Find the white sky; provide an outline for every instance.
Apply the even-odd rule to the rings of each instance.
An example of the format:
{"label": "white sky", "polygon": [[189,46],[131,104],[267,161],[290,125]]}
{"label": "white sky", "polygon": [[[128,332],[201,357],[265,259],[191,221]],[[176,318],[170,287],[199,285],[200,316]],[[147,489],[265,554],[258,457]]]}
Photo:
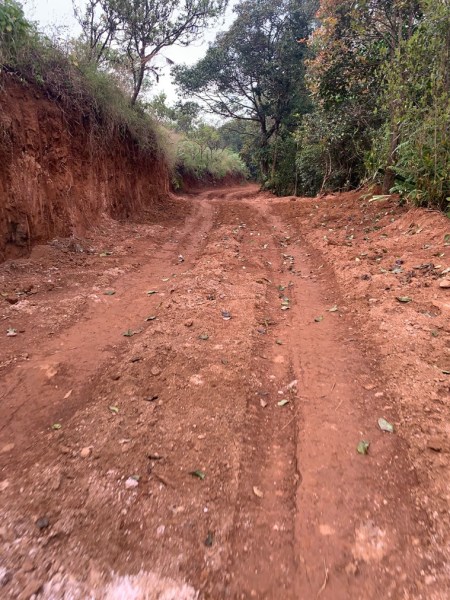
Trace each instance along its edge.
{"label": "white sky", "polygon": [[[33,21],[37,21],[43,30],[50,31],[57,29],[62,38],[77,34],[79,28],[73,15],[72,0],[21,0],[26,16]],[[217,31],[227,28],[233,19],[232,7],[238,0],[229,0],[229,5],[225,18],[225,24],[221,22],[213,28],[205,32],[205,38],[188,47],[170,47],[162,53],[177,64],[183,63],[192,64],[204,55],[208,45],[215,37]],[[170,80],[169,69],[165,68],[158,85],[155,80],[152,94],[164,91],[167,95],[169,102],[176,101],[176,91]],[[83,0],[77,0],[79,5],[83,6]]]}

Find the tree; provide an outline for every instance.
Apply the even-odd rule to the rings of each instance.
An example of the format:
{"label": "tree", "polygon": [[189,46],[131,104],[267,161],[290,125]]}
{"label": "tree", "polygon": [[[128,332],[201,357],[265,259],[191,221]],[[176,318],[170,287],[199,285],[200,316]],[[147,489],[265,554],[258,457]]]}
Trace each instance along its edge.
{"label": "tree", "polygon": [[[402,42],[411,36],[420,18],[420,10],[417,0],[359,0],[357,4],[351,0],[322,0],[317,16],[318,25],[309,43],[313,56],[307,65],[307,77],[315,107],[313,119],[304,124],[300,137],[301,148],[311,143],[315,148],[314,153],[316,163],[322,172],[322,187],[351,187],[357,185],[364,173],[364,159],[371,146],[373,131],[378,130],[387,118],[392,122],[392,136],[383,167],[385,178],[384,186],[387,190],[392,184],[392,173],[390,166],[393,162],[398,139],[398,132],[395,127],[397,98],[388,108],[387,112],[376,110],[380,95],[386,82],[383,66],[391,62]],[[310,181],[318,181],[308,166],[308,177]],[[305,149],[305,160],[301,159],[302,165],[311,155],[311,150]]]}
{"label": "tree", "polygon": [[276,150],[271,152],[271,141],[277,138],[283,125],[296,110],[302,112],[306,110],[307,103],[304,76],[305,45],[298,41],[308,35],[311,27],[311,9],[309,3],[289,0],[245,0],[234,8],[236,19],[227,32],[219,34],[208,50],[205,57],[192,67],[179,67],[175,69],[176,81],[184,92],[201,100],[211,112],[221,116],[258,124],[258,147],[260,171],[263,181],[268,179],[276,158]]}
{"label": "tree", "polygon": [[82,30],[82,37],[85,43],[87,50],[87,59],[97,64],[104,62],[107,57],[107,53],[119,30],[121,25],[117,9],[118,3],[111,0],[88,0],[86,5],[83,10],[74,2],[73,6],[75,16]]}
{"label": "tree", "polygon": [[117,50],[120,58],[126,65],[131,78],[131,104],[135,104],[148,74],[159,77],[159,68],[153,62],[163,49],[176,44],[186,46],[198,39],[207,25],[223,13],[228,0],[88,0],[86,10],[81,20],[84,36],[87,40],[94,60],[99,61],[104,57],[107,49],[112,48]]}

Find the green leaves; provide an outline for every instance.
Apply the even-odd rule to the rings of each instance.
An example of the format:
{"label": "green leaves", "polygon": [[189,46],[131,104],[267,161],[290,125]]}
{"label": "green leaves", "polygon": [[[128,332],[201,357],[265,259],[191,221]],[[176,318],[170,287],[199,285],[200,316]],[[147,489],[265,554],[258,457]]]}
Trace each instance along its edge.
{"label": "green leaves", "polygon": [[194,477],[201,479],[199,480],[204,480],[206,476],[205,473],[200,470],[195,470],[188,473]]}
{"label": "green leaves", "polygon": [[379,418],[378,421],[378,425],[381,430],[385,432],[392,433],[394,432],[394,426],[384,418]]}
{"label": "green leaves", "polygon": [[359,442],[357,446],[357,452],[362,455],[364,455],[368,454],[369,449],[370,445],[370,442],[362,440],[362,441]]}

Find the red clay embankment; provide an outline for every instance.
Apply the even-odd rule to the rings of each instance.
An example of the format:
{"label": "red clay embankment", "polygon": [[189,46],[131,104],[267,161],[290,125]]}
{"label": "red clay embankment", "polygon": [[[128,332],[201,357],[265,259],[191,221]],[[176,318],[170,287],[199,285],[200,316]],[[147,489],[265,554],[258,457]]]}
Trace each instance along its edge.
{"label": "red clay embankment", "polygon": [[146,210],[161,204],[169,194],[169,175],[162,155],[157,149],[156,141],[154,151],[140,149],[128,134],[112,133],[102,135],[101,125],[94,125],[91,118],[76,112],[70,113],[39,89],[21,82],[11,74],[0,74],[0,260],[26,254],[33,244],[45,242],[54,236],[82,235],[88,226],[95,224],[104,213],[118,219],[137,217]]}

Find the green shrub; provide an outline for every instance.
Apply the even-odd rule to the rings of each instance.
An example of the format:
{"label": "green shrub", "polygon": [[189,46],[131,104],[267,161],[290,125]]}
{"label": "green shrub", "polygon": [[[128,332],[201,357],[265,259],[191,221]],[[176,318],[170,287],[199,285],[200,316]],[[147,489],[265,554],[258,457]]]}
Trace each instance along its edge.
{"label": "green shrub", "polygon": [[391,167],[395,177],[395,184],[391,191],[401,193],[418,205],[438,207],[445,210],[450,196],[450,70],[450,12],[447,2],[440,0],[423,0],[424,17],[411,38],[399,47],[394,59],[386,70],[387,88],[381,98],[380,109],[386,113],[391,109],[393,117],[382,129],[374,133],[372,150],[367,154],[367,165],[370,173],[376,177],[385,164],[393,134],[397,144],[393,155],[394,159]]}

